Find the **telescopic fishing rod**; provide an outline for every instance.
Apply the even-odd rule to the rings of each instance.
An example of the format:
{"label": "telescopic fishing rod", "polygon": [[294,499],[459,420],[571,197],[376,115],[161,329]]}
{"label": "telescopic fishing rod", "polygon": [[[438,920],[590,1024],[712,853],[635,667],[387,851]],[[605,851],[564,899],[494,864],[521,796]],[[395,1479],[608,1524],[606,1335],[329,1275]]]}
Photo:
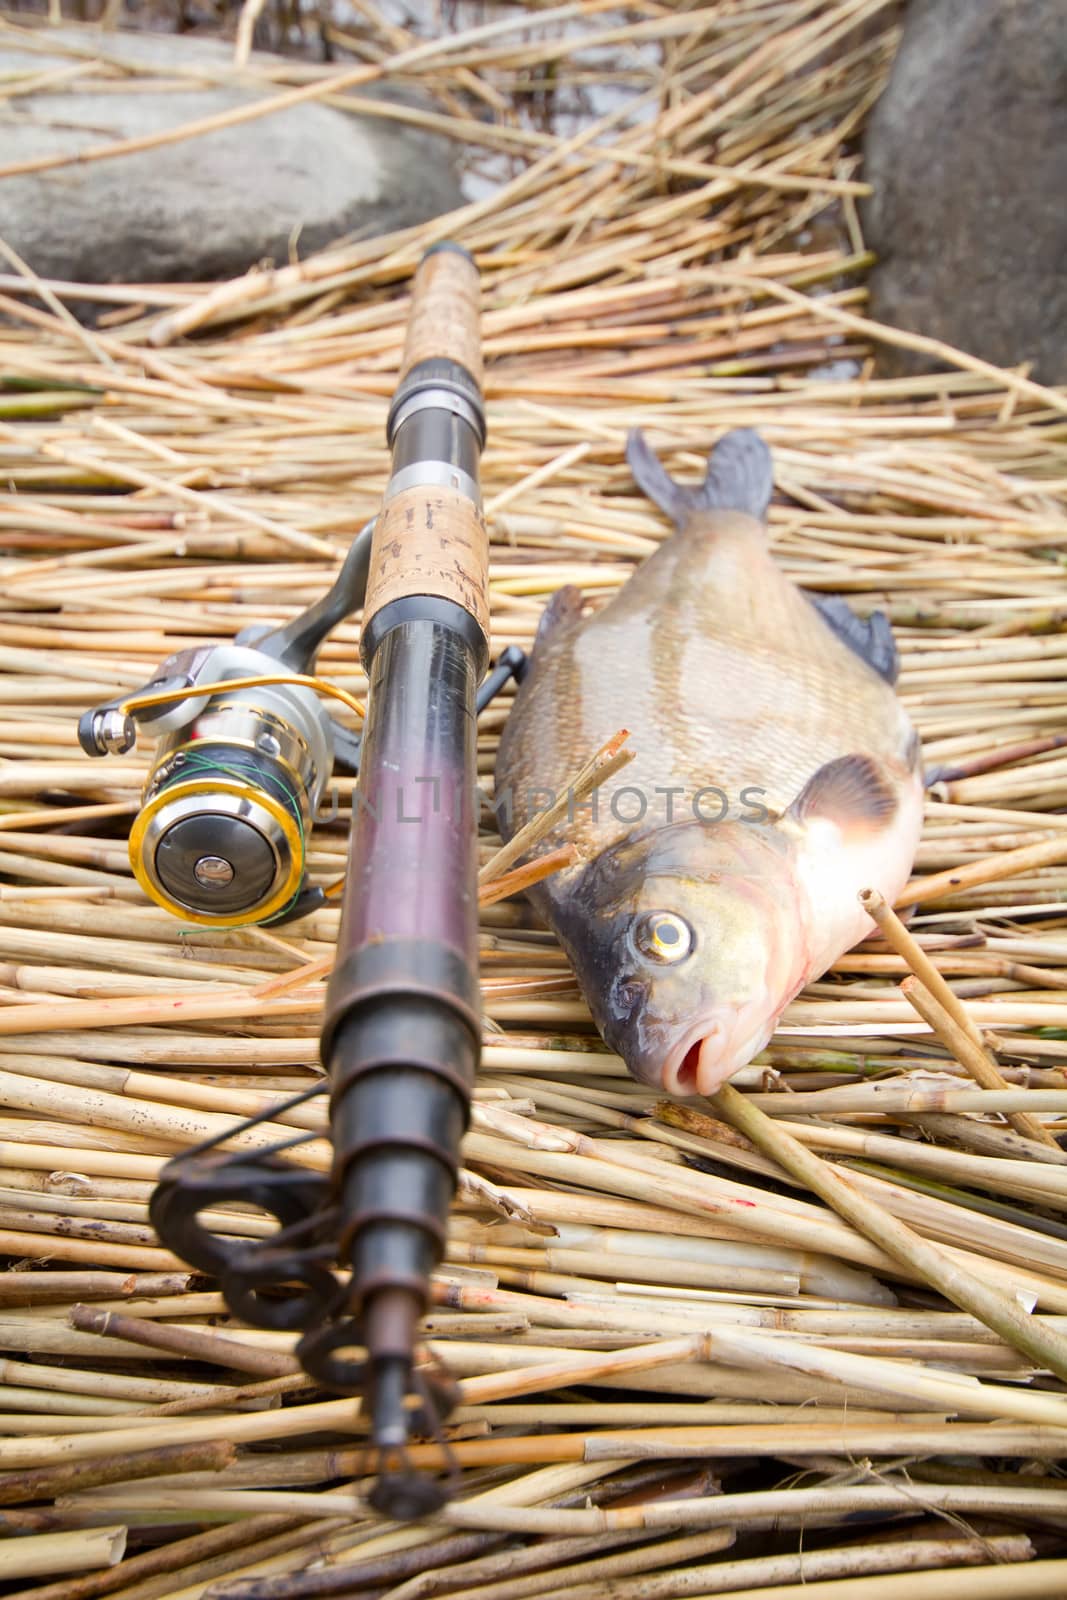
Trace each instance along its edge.
{"label": "telescopic fishing rod", "polygon": [[[297,1353],[308,1374],[327,1388],[364,1396],[379,1473],[371,1503],[396,1519],[426,1515],[446,1498],[442,1486],[410,1469],[405,1446],[415,1433],[436,1435],[456,1396],[452,1383],[418,1356],[418,1328],[440,1260],[482,1035],[477,956],[477,711],[522,665],[521,651],[505,651],[488,679],[488,546],[477,475],[485,436],[476,269],[462,248],[441,244],[426,254],[417,272],[400,378],[387,421],[392,468],[380,514],[356,539],[329,594],[282,630],[246,630],[233,642],[171,657],[146,687],[85,713],[78,735],[90,755],[130,749],[139,726],[161,736],[129,848],[137,877],[151,897],[187,921],[226,927],[302,915],[323,899],[305,880],[306,838],[334,762],[358,768],[336,967],[328,987],[321,1046],[326,1080],[169,1162],[151,1200],[151,1219],[164,1243],[198,1270],[216,1277],[233,1314],[254,1325],[302,1332]],[[310,674],[325,635],[363,603],[361,652],[370,687],[359,739],[330,718],[319,696],[341,693]],[[279,1223],[270,1237],[249,1239],[211,1229],[204,1214],[234,1203],[258,1205]],[[299,1165],[301,1146],[317,1136],[304,1103],[329,1091],[333,1161],[328,1176]],[[233,1135],[279,1119],[294,1125],[292,1137],[223,1150]]]}
{"label": "telescopic fishing rod", "polygon": [[[374,1439],[380,1450],[403,1449],[409,1433],[408,1401],[414,1390],[430,1410],[444,1409],[445,1395],[415,1375],[416,1327],[429,1301],[430,1276],[443,1254],[446,1223],[480,1050],[481,1016],[478,974],[476,695],[489,655],[488,544],[477,476],[484,439],[477,273],[465,251],[441,245],[420,264],[399,383],[387,423],[393,469],[374,532],[361,634],[369,692],[336,964],[328,987],[321,1056],[330,1078],[335,1193],[341,1217],[338,1257],[352,1268],[347,1318],[307,1334],[300,1354],[309,1372],[340,1388],[349,1378],[343,1347],[362,1343]],[[419,1480],[408,1474],[381,1481],[379,1500],[420,1510]]]}

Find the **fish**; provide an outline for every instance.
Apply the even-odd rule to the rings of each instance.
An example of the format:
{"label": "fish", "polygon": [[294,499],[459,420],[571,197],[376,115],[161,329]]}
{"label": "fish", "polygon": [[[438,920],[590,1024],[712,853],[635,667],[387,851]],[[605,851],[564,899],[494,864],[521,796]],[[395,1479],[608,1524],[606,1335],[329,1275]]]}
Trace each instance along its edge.
{"label": "fish", "polygon": [[559,795],[592,753],[625,728],[634,758],[581,803],[569,797],[564,818],[529,855],[572,846],[571,863],[526,891],[563,946],[601,1036],[638,1080],[678,1097],[712,1094],[766,1047],[788,1003],[874,928],[858,894],[873,887],[893,903],[908,880],[921,832],[924,790],[920,742],[894,687],[899,666],[891,628],[883,612],[861,620],[842,598],[805,593],[787,578],[772,556],[766,523],[774,479],[770,452],[758,432],[735,428],[714,445],[702,486],[689,488],[672,480],[639,430],[628,437],[627,458],[637,486],[673,520],[674,530],[608,602],[588,612],[577,587],[561,588],[545,609],[501,738],[493,783],[499,825],[506,839]]}

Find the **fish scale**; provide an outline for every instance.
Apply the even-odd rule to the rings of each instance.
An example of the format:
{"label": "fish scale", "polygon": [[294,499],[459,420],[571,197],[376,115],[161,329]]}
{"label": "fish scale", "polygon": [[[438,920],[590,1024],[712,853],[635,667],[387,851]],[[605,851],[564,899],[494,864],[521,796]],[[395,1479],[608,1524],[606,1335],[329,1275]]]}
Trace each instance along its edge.
{"label": "fish scale", "polygon": [[540,636],[501,741],[497,784],[514,795],[516,827],[533,810],[526,798],[545,790],[560,792],[589,755],[625,726],[634,761],[602,786],[596,822],[586,813],[542,842],[541,851],[571,839],[586,860],[628,834],[634,825],[611,814],[611,798],[622,789],[639,789],[649,800],[646,827],[656,809],[665,821],[665,800],[653,800],[655,788],[684,787],[688,796],[708,785],[724,790],[736,815],[741,791],[750,785],[766,790],[764,804],[775,812],[786,809],[818,768],[834,758],[864,751],[888,760],[902,760],[910,730],[892,688],[833,633],[813,606],[783,575],[770,554],[764,527],[745,515],[711,512],[692,518],[637,570],[614,599],[588,617],[563,618]]}

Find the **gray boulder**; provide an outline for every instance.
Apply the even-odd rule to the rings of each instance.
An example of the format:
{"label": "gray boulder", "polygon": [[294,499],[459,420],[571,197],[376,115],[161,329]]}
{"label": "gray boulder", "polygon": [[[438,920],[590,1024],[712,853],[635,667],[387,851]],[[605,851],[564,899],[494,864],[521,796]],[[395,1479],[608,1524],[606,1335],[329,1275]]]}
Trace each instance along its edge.
{"label": "gray boulder", "polygon": [[[872,314],[884,322],[932,336],[1003,366],[1030,361],[1040,382],[1067,383],[1067,3],[1063,0],[911,0],[901,46],[887,87],[873,113],[866,137],[864,178],[875,186],[864,216],[866,236],[880,258],[871,280]],[[882,346],[878,359],[888,372],[928,371],[935,363],[909,352]]]}
{"label": "gray boulder", "polygon": [[[294,247],[302,257],[346,235],[370,236],[424,221],[463,203],[451,142],[398,123],[308,104],[186,141],[113,159],[0,181],[0,233],[41,276],[89,283],[199,281],[233,276],[266,257],[284,265]],[[231,51],[213,42],[172,36],[66,29],[43,34],[42,43],[56,42],[55,54],[29,53],[0,42],[0,76],[37,74],[72,63],[62,43],[168,75],[176,87],[156,92],[119,82],[98,92],[72,85],[0,100],[1,164],[157,132],[262,98],[259,90],[197,84],[196,74],[222,76],[230,70]]]}

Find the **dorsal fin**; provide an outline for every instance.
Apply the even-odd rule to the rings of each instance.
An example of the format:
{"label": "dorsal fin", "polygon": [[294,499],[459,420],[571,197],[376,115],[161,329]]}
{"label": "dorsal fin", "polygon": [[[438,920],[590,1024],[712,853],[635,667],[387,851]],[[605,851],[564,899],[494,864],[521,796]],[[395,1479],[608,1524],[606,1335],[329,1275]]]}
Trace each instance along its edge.
{"label": "dorsal fin", "polygon": [[688,489],[671,478],[640,430],[633,430],[628,436],[626,456],[635,480],[644,493],[680,526],[695,512],[718,510],[742,512],[761,522],[765,520],[773,489],[773,470],[770,452],[758,433],[749,429],[735,429],[723,436],[712,449],[703,486]]}
{"label": "dorsal fin", "polygon": [[542,645],[560,626],[577,620],[581,613],[583,598],[581,590],[575,584],[566,584],[554,593],[541,614],[534,642],[535,646]]}
{"label": "dorsal fin", "polygon": [[820,818],[833,823],[846,835],[877,832],[891,820],[897,810],[898,800],[894,788],[876,761],[867,755],[853,754],[835,759],[818,769],[791,805],[786,815],[792,822],[803,825]]}
{"label": "dorsal fin", "polygon": [[875,611],[866,620],[857,616],[843,598],[807,593],[807,597],[840,640],[869,665],[890,685],[894,685],[899,673],[899,659],[891,626],[885,612]]}

